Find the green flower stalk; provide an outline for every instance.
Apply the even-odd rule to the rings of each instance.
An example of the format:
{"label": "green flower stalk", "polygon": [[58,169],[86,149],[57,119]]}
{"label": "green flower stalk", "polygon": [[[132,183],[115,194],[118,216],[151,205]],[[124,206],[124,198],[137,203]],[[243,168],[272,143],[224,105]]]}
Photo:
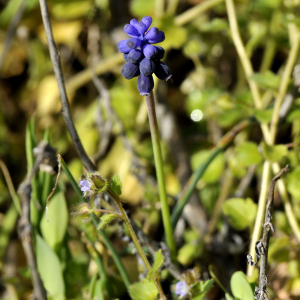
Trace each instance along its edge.
{"label": "green flower stalk", "polygon": [[127,79],[131,79],[139,75],[137,86],[141,96],[145,96],[148,108],[148,112],[153,148],[156,171],[159,191],[159,195],[162,209],[162,218],[165,231],[166,241],[171,253],[172,259],[176,261],[176,249],[170,217],[170,212],[166,192],[162,157],[158,124],[156,119],[155,104],[153,94],[154,82],[152,76],[153,72],[160,80],[168,80],[171,76],[171,72],[168,66],[160,60],[164,57],[165,52],[162,47],[151,45],[162,42],[165,38],[164,32],[160,31],[155,27],[150,28],[152,21],[152,17],[145,16],[140,23],[136,19],[132,19],[129,24],[125,25],[124,30],[131,38],[119,42],[118,45],[119,50],[123,55],[126,62],[122,69],[122,75]]}

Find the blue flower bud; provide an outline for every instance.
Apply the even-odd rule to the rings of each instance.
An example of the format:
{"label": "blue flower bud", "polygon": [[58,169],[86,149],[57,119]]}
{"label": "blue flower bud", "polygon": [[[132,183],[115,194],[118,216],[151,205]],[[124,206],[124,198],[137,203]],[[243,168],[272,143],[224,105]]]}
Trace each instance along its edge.
{"label": "blue flower bud", "polygon": [[142,50],[138,49],[134,49],[130,51],[127,58],[128,59],[127,61],[132,63],[133,64],[138,64],[144,57]]}
{"label": "blue flower bud", "polygon": [[138,21],[136,19],[132,19],[130,22],[130,26],[131,25],[135,27],[136,24],[138,24]]}
{"label": "blue flower bud", "polygon": [[131,38],[126,41],[126,45],[131,49],[134,49],[140,46],[141,42],[142,41],[138,38]]}
{"label": "blue flower bud", "polygon": [[145,31],[147,31],[151,25],[152,23],[152,18],[149,16],[144,17],[142,18],[142,22],[146,25],[146,27]]}
{"label": "blue flower bud", "polygon": [[148,40],[153,39],[157,37],[158,37],[159,33],[159,32],[158,28],[154,27],[153,27],[145,34],[144,38]]}
{"label": "blue flower bud", "polygon": [[162,47],[158,46],[153,46],[155,47],[157,51],[157,56],[156,54],[155,59],[159,60],[163,59],[165,52],[165,51]]}
{"label": "blue flower bud", "polygon": [[153,90],[154,86],[154,82],[152,76],[153,75],[147,76],[143,76],[145,75],[140,74],[138,79],[137,86],[138,89],[140,93],[140,95],[144,96],[149,95],[152,90]]}
{"label": "blue flower bud", "polygon": [[129,53],[132,49],[127,46],[127,41],[129,40],[123,40],[118,43],[118,48],[121,53]]}
{"label": "blue flower bud", "polygon": [[154,72],[157,77],[162,80],[166,80],[166,81],[172,76],[171,73],[170,68],[164,63],[160,61],[155,63],[155,72]]}
{"label": "blue flower bud", "polygon": [[152,75],[152,74],[155,70],[155,64],[151,59],[145,58],[141,61],[141,62],[139,66],[141,74],[145,76],[147,76]]}
{"label": "blue flower bud", "polygon": [[144,34],[146,30],[146,25],[142,22],[138,22],[138,23],[133,26],[138,30],[138,32],[141,34],[139,35],[144,35]]}
{"label": "blue flower bud", "polygon": [[150,39],[149,38],[148,43],[152,44],[159,43],[165,40],[165,37],[164,32],[160,31],[159,31],[158,35],[152,39]]}
{"label": "blue flower bud", "polygon": [[124,52],[123,57],[126,62],[128,62],[128,57],[129,53],[125,53]]}
{"label": "blue flower bud", "polygon": [[139,33],[137,29],[133,26],[129,24],[126,24],[124,27],[125,34],[126,32],[129,36],[134,37],[138,37],[139,35]]}
{"label": "blue flower bud", "polygon": [[156,47],[155,49],[155,46],[148,44],[143,47],[143,52],[145,56],[145,57],[149,59],[154,58],[158,55],[158,51]]}
{"label": "blue flower bud", "polygon": [[139,66],[131,63],[129,62],[127,62],[122,68],[121,72],[123,76],[127,79],[132,79],[134,77],[138,76],[140,73]]}

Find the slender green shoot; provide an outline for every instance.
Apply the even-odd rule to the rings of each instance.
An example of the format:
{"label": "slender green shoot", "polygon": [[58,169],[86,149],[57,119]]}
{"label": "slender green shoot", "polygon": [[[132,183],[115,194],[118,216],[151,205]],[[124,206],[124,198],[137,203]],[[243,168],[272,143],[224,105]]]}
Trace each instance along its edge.
{"label": "slender green shoot", "polygon": [[[98,230],[98,231],[104,242],[106,246],[109,250],[111,253],[115,263],[119,271],[123,281],[127,289],[128,289],[131,283],[128,275],[120,258],[117,253],[106,234],[103,230]],[[76,180],[74,178],[63,159],[59,155],[59,161],[61,164],[61,166],[71,184],[79,198],[82,203],[86,203],[86,200],[83,196],[81,191]],[[94,224],[97,229],[98,223],[98,219],[96,215],[92,214],[91,217]]]}

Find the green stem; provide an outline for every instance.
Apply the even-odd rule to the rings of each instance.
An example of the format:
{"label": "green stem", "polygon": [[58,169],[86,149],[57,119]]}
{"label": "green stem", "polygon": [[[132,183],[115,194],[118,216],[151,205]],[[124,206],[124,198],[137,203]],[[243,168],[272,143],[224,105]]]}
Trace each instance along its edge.
{"label": "green stem", "polygon": [[[148,272],[151,271],[152,268],[143,250],[135,233],[132,227],[129,219],[124,209],[118,196],[109,188],[108,187],[107,192],[107,193],[113,198],[121,213],[123,221],[127,227],[132,239],[134,244],[146,267]],[[161,299],[165,299],[165,296],[163,291],[158,277],[156,277],[154,281],[158,289],[160,296]]]}
{"label": "green stem", "polygon": [[[115,250],[106,234],[103,230],[98,230],[98,231],[104,242],[106,246],[109,250],[111,253],[115,263],[119,271],[123,281],[127,289],[128,289],[131,283],[128,275],[120,258]],[[82,193],[78,185],[78,184],[69,170],[63,159],[59,155],[59,160],[61,164],[62,168],[69,180],[71,184],[79,198],[82,203],[85,203],[86,201],[82,195]],[[97,229],[98,223],[98,218],[93,214],[92,213],[91,217],[94,224]]]}
{"label": "green stem", "polygon": [[271,145],[274,145],[277,131],[277,127],[279,120],[279,112],[287,90],[291,74],[293,70],[296,60],[298,56],[297,55],[299,51],[300,41],[300,34],[298,30],[296,28],[296,32],[293,37],[292,46],[291,50],[289,54],[287,62],[281,82],[279,89],[279,91],[275,101],[273,113],[271,123],[270,131],[271,137],[270,141]]}
{"label": "green stem", "polygon": [[197,5],[178,16],[174,18],[175,25],[180,26],[181,26],[191,21],[195,20],[196,17],[202,13],[210,9],[218,4],[222,2],[224,2],[224,0],[206,0]]}
{"label": "green stem", "polygon": [[170,250],[172,259],[175,261],[176,259],[176,249],[172,226],[170,219],[170,213],[166,191],[164,175],[162,154],[161,152],[160,139],[158,125],[156,115],[153,91],[147,96],[145,97],[148,109],[148,113],[150,126],[151,134],[154,156],[159,193],[161,205],[163,223],[165,232],[166,240],[168,246]]}
{"label": "green stem", "polygon": [[[269,161],[265,161],[264,163],[262,176],[261,189],[258,204],[258,209],[253,232],[251,239],[251,242],[249,250],[249,254],[253,257],[255,257],[255,246],[256,242],[260,239],[260,236],[262,231],[262,227],[264,216],[267,199],[268,189],[268,185],[270,178],[270,174],[271,164]],[[254,269],[255,268],[251,267],[248,263],[247,272],[247,276],[251,277],[253,273]]]}

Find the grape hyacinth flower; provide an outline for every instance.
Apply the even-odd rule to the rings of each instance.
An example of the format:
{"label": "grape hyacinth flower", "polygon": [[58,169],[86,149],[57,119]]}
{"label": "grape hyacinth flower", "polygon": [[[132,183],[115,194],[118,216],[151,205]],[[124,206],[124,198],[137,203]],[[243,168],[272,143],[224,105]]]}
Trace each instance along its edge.
{"label": "grape hyacinth flower", "polygon": [[164,41],[165,37],[164,33],[155,27],[149,28],[152,22],[152,18],[148,16],[145,16],[140,23],[136,19],[132,19],[129,24],[125,25],[124,30],[131,38],[118,42],[118,49],[123,55],[126,62],[121,71],[123,76],[127,79],[131,79],[134,77],[139,76],[138,80],[137,87],[141,95],[145,96],[150,94],[154,87],[154,83],[152,75],[154,73],[160,80],[168,80],[171,76],[171,72],[168,66],[160,60],[164,57],[165,50],[161,47],[151,45]]}
{"label": "grape hyacinth flower", "polygon": [[179,298],[182,298],[186,296],[187,294],[188,296],[189,288],[187,284],[184,280],[182,280],[178,282],[175,287],[175,294],[179,296],[181,297]]}

